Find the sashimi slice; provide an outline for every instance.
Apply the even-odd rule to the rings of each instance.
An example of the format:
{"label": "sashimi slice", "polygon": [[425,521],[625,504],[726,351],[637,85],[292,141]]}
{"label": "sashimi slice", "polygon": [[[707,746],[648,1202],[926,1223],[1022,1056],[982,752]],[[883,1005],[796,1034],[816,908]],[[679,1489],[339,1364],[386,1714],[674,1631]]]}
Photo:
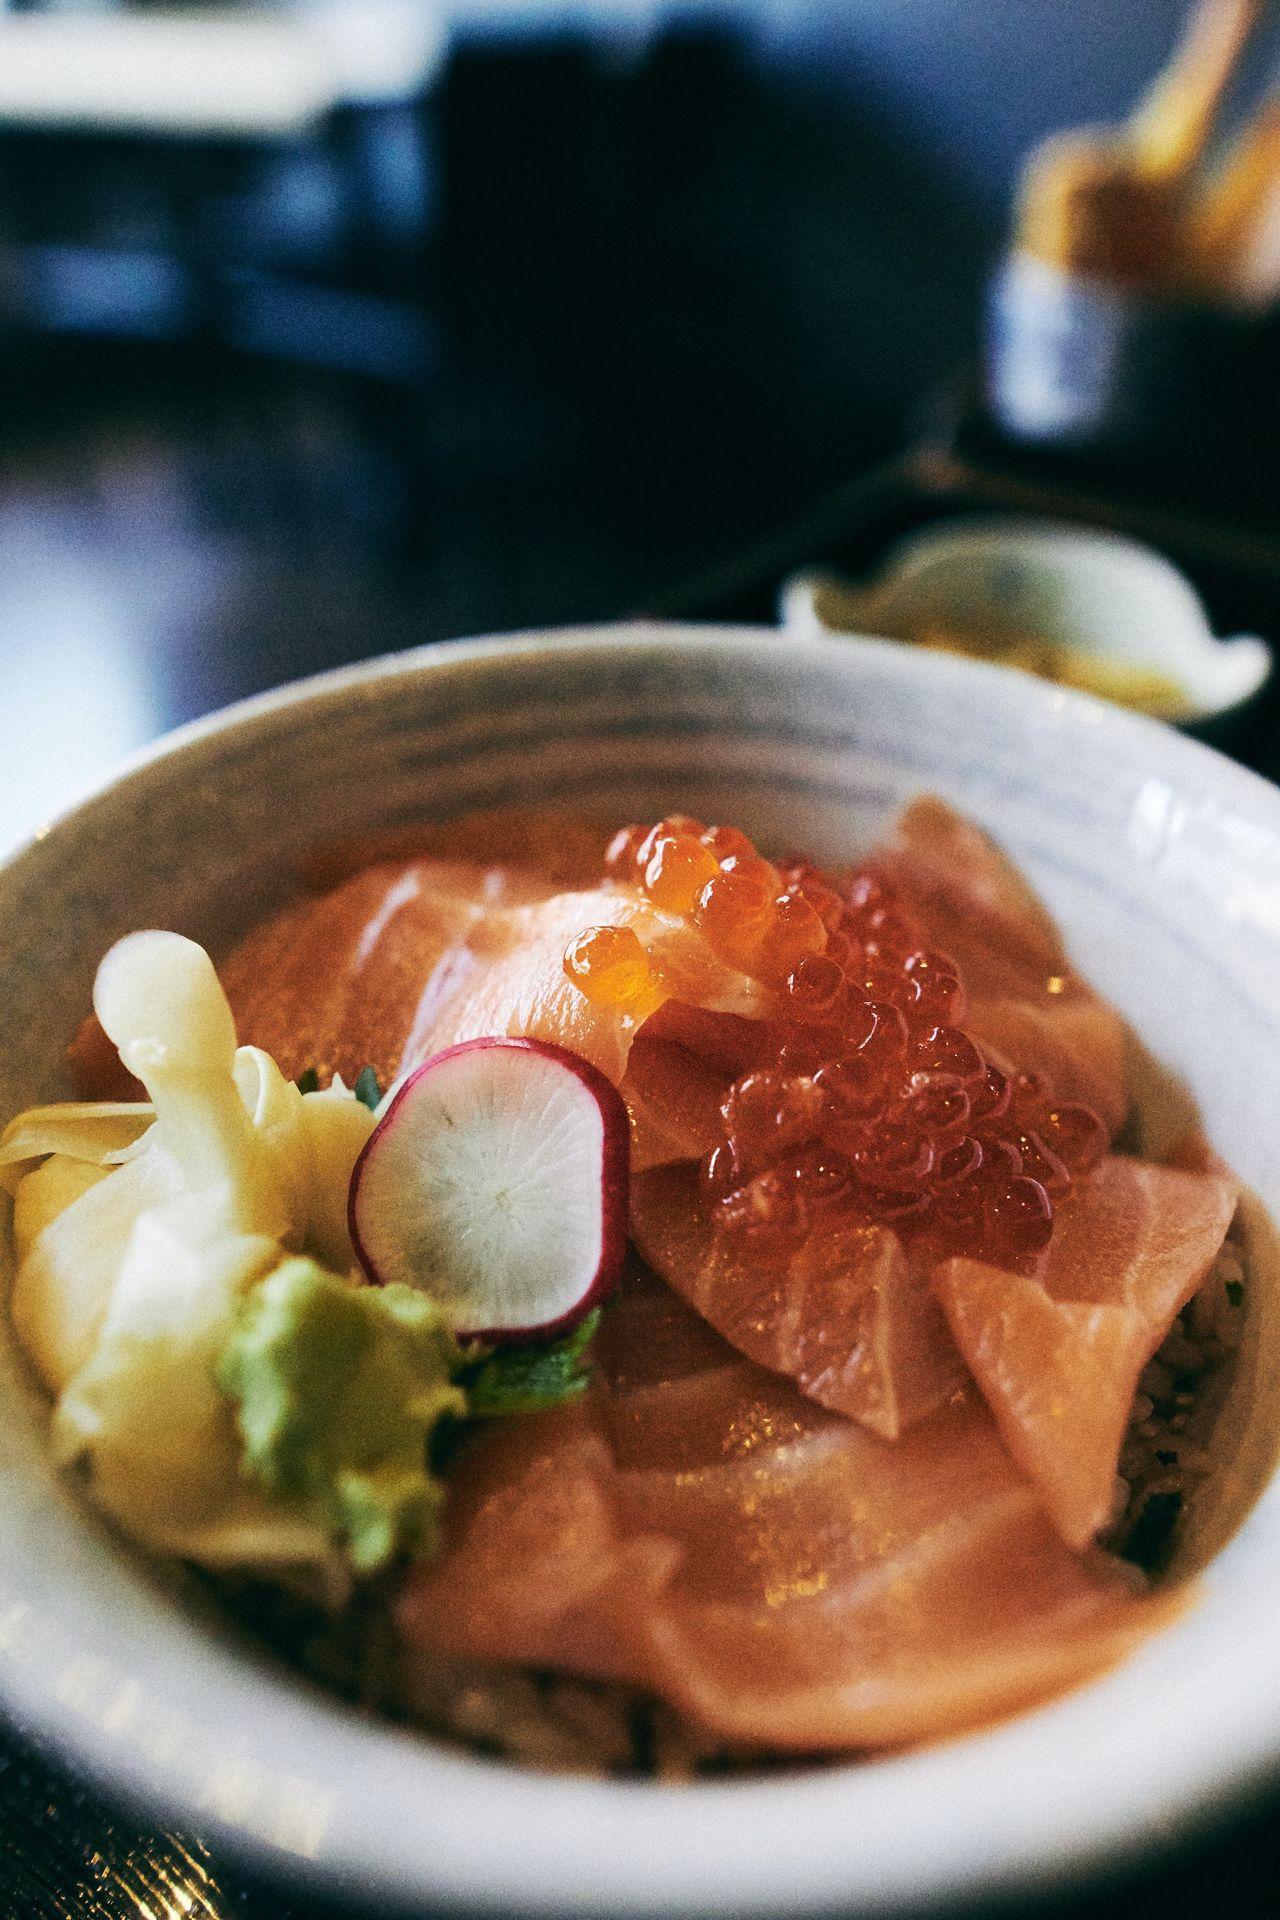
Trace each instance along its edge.
{"label": "sashimi slice", "polygon": [[1220,1249],[1239,1199],[1239,1181],[1231,1173],[1193,1173],[1113,1154],[1098,1167],[1063,1211],[1037,1274],[1053,1299],[1132,1306],[1159,1332],[1158,1345],[1177,1314],[1194,1294]]}
{"label": "sashimi slice", "polygon": [[1124,1122],[1129,1105],[1124,1024],[1113,1008],[1096,998],[1077,995],[1061,999],[973,999],[965,1023],[974,1040],[1007,1069],[1040,1075],[1060,1102],[1081,1102],[1095,1110],[1113,1137]]}
{"label": "sashimi slice", "polygon": [[1021,1277],[978,1262],[956,1258],[939,1267],[935,1284],[956,1342],[990,1407],[1012,1456],[1036,1485],[1064,1541],[1083,1548],[1110,1516],[1119,1455],[1139,1375],[1203,1280],[1222,1246],[1239,1192],[1231,1177],[1180,1171],[1114,1156],[1103,1163],[1061,1210],[1053,1237],[1033,1277]]}
{"label": "sashimi slice", "polygon": [[654,1170],[632,1180],[632,1232],[645,1259],[732,1345],[760,1365],[790,1376],[809,1397],[893,1439],[943,1401],[964,1378],[964,1368],[922,1269],[908,1259],[897,1236],[884,1227],[816,1227],[792,1255],[766,1258],[748,1242],[716,1233],[700,1201],[695,1170],[682,1166]]}
{"label": "sashimi slice", "polygon": [[688,1377],[742,1363],[736,1351],[638,1258],[633,1256],[602,1319],[591,1349],[591,1365],[596,1376],[612,1398],[621,1399],[639,1390],[681,1382]]}
{"label": "sashimi slice", "polygon": [[630,927],[638,934],[669,995],[690,1005],[748,1017],[758,1016],[768,1002],[763,987],[717,958],[691,921],[658,911],[635,889],[608,886],[589,892],[556,894],[539,903],[488,915],[477,949],[481,963],[429,1020],[413,1022],[402,1061],[405,1067],[459,1041],[496,1034],[520,1035],[564,1046],[581,1055],[617,1085],[624,1075],[632,1042],[644,1024],[620,1007],[592,1002],[565,975],[565,946],[585,929],[600,926]]}
{"label": "sashimi slice", "polygon": [[1104,1672],[1181,1612],[1186,1596],[1175,1591],[1138,1598],[1115,1572],[1091,1572],[1070,1556],[1044,1521],[1013,1502],[967,1539],[958,1537],[905,1576],[890,1562],[858,1592],[803,1598],[816,1576],[801,1575],[795,1602],[746,1607],[726,1602],[687,1601],[678,1596],[629,1622],[651,1686],[693,1720],[731,1740],[798,1752],[893,1748],[954,1735],[1032,1707]]}
{"label": "sashimi slice", "polygon": [[679,1550],[661,1538],[624,1538],[615,1508],[613,1456],[586,1409],[575,1406],[522,1418],[481,1436],[451,1473],[442,1556],[407,1582],[396,1612],[406,1638],[445,1656],[555,1669],[590,1678],[642,1680],[634,1657],[615,1629],[614,1617],[622,1604],[640,1605],[666,1583]]}
{"label": "sashimi slice", "polygon": [[[734,1354],[729,1364],[694,1373],[675,1381],[656,1381],[623,1394],[608,1394],[603,1403],[602,1418],[618,1468],[642,1475],[658,1471],[663,1476],[658,1487],[658,1507],[668,1491],[665,1474],[677,1474],[681,1486],[692,1489],[701,1470],[736,1460],[750,1460],[785,1443],[801,1442],[828,1419],[822,1409],[792,1393],[780,1394],[782,1382]],[[655,1509],[651,1516],[654,1531],[661,1532],[670,1525],[671,1513]],[[631,1482],[633,1492],[644,1480]]]}
{"label": "sashimi slice", "polygon": [[365,1064],[373,1066],[383,1086],[396,1076],[413,1016],[436,968],[500,907],[503,885],[484,867],[416,862],[367,868],[331,892],[292,903],[246,936],[218,966],[242,1043],[262,1046],[291,1078],[312,1067],[324,1082],[336,1071],[350,1083]]}
{"label": "sashimi slice", "polygon": [[643,1030],[631,1048],[621,1089],[631,1120],[631,1163],[633,1170],[702,1157],[714,1149],[723,1137],[721,1107],[733,1079],[723,1068],[674,1042],[651,1037]]}
{"label": "sashimi slice", "polygon": [[683,1599],[777,1608],[798,1600],[864,1597],[871,1586],[915,1581],[921,1565],[986,1523],[990,1509],[1013,1503],[1028,1514],[1036,1509],[1035,1495],[1013,1468],[974,1390],[892,1443],[803,1400],[786,1380],[743,1366],[713,1377],[721,1384],[720,1424],[726,1437],[738,1433],[747,1408],[751,1443],[725,1446],[719,1456],[671,1468],[662,1458],[667,1446],[665,1410],[653,1404],[648,1466],[634,1433],[628,1467],[619,1474],[618,1496],[628,1532],[661,1531],[682,1547],[677,1586]]}
{"label": "sashimi slice", "polygon": [[[351,1080],[363,1064],[372,1064],[385,1084],[429,1056],[463,1040],[502,1035],[522,1036],[569,1048],[618,1084],[625,1071],[630,1045],[641,1024],[617,1007],[594,1004],[564,975],[564,954],[569,942],[592,926],[626,926],[636,929],[669,991],[691,1003],[744,1017],[760,1013],[764,990],[715,956],[695,927],[682,918],[657,911],[637,889],[609,885],[577,892],[548,892],[543,882],[480,866],[416,862],[365,870],[324,895],[296,902],[247,937],[220,968],[242,1040],[272,1052],[288,1074],[315,1067],[323,1079],[336,1070]],[[696,1154],[704,1127],[690,1136]]]}
{"label": "sashimi slice", "polygon": [[873,863],[904,892],[924,924],[929,943],[951,954],[959,964],[971,996],[1021,996],[1044,991],[1046,980],[1070,975],[1059,929],[1021,874],[982,830],[934,797],[920,797],[906,807],[875,854]]}
{"label": "sashimi slice", "polygon": [[[1117,1464],[1144,1348],[1145,1323],[1132,1308],[1053,1301],[1039,1281],[956,1259],[939,1270],[938,1289],[957,1341],[994,1413],[1012,1455],[1042,1490],[1048,1510],[1063,1539],[1078,1549],[1087,1545],[1110,1516]],[[1127,1399],[1120,1383],[1131,1382]]]}
{"label": "sashimi slice", "polygon": [[427,1652],[622,1678],[658,1694],[721,1738],[802,1752],[891,1746],[961,1730],[1033,1702],[1099,1672],[1176,1612],[1181,1596],[1140,1596],[1128,1572],[1099,1556],[1083,1561],[1063,1546],[1002,1448],[989,1415],[972,1391],[892,1445],[801,1398],[786,1381],[742,1361],[614,1392],[600,1381],[586,1402],[544,1417],[525,1444],[490,1432],[464,1458],[454,1484],[444,1559],[410,1576],[397,1613],[406,1642]]}
{"label": "sashimi slice", "polygon": [[1124,1025],[1115,1011],[1095,994],[1072,968],[1056,925],[1020,873],[985,833],[934,798],[920,798],[907,807],[874,857],[875,865],[902,891],[922,923],[930,943],[953,955],[969,993],[965,1029],[1008,1068],[1042,1076],[1057,1099],[1093,1105],[1113,1135],[1123,1122],[1129,1105]]}
{"label": "sashimi slice", "polygon": [[[241,1043],[269,1051],[289,1078],[313,1070],[325,1084],[336,1072],[351,1084],[364,1066],[372,1066],[382,1086],[395,1077],[414,1014],[441,969],[446,976],[469,958],[468,934],[496,905],[529,896],[530,878],[459,863],[413,862],[365,867],[326,894],[295,901],[252,930],[218,965],[233,1010]],[[136,1086],[92,1014],[82,1024],[67,1052],[73,1079],[83,1098],[136,1098]]]}

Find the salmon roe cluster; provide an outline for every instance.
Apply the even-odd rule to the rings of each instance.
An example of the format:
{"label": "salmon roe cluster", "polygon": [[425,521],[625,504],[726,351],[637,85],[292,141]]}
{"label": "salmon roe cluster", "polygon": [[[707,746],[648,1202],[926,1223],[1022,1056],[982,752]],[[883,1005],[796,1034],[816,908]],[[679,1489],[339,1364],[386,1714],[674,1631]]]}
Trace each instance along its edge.
{"label": "salmon roe cluster", "polygon": [[[885,1223],[936,1253],[1024,1261],[1048,1244],[1056,1205],[1107,1151],[1107,1133],[1090,1107],[1054,1101],[1036,1075],[1008,1075],[964,1032],[965,990],[953,959],[928,947],[910,907],[885,878],[868,869],[838,876],[799,861],[773,866],[740,831],[676,817],[616,834],[605,859],[612,878],[641,887],[657,907],[691,917],[719,957],[773,990],[777,1012],[764,1026],[772,1058],[735,1080],[722,1106],[725,1137],[701,1168],[703,1192],[721,1232],[745,1237],[763,1252],[784,1253],[819,1223]],[[660,1004],[663,990],[633,929],[601,926],[578,937],[565,954],[565,972],[592,999],[633,1013]]]}

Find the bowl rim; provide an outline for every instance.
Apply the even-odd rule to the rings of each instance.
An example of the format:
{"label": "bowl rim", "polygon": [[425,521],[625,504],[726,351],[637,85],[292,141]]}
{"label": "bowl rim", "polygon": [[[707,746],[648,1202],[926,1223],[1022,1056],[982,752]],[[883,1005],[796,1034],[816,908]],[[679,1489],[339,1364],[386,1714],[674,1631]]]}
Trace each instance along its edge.
{"label": "bowl rim", "polygon": [[[1147,1705],[1145,1648],[1107,1679],[993,1729],[862,1765],[695,1786],[545,1776],[446,1753],[427,1739],[381,1724],[372,1729],[332,1703],[307,1702],[351,1757],[428,1776],[443,1800],[440,1870],[428,1873],[423,1852],[371,1853],[358,1822],[346,1819],[336,1844],[309,1857],[288,1856],[154,1776],[139,1756],[38,1683],[21,1662],[7,1659],[0,1630],[0,1705],[21,1732],[69,1760],[110,1794],[211,1835],[229,1856],[244,1856],[270,1881],[286,1867],[296,1885],[369,1896],[393,1911],[416,1909],[429,1898],[456,1909],[604,1915],[903,1911],[928,1901],[1046,1886],[1167,1843],[1173,1821],[1202,1825],[1280,1767],[1280,1638],[1263,1640],[1248,1672],[1212,1696],[1209,1734],[1189,1744],[1175,1713],[1148,1731],[1126,1723],[1130,1750],[1148,1769],[1138,1778],[1122,1778],[1108,1752],[1073,1776],[1069,1794],[1044,1774],[1044,1742],[1060,1722],[1069,1732],[1104,1688],[1119,1716]],[[840,635],[788,639],[773,628],[642,621],[523,632],[422,646],[329,670],[252,697],[176,728],[132,755],[109,777],[0,857],[0,880],[32,851],[137,776],[209,739],[307,702],[349,697],[402,676],[487,668],[495,660],[529,654],[575,660],[632,648],[714,650],[794,667],[860,650],[904,681],[987,682],[996,704],[1037,711],[1152,748],[1194,787],[1197,772],[1268,820],[1280,841],[1280,792],[1267,781],[1163,723],[993,665]],[[943,1783],[973,1810],[968,1823],[930,1819]],[[480,1878],[470,1825],[478,1821],[493,1840]],[[230,1687],[248,1666],[240,1655],[223,1652],[217,1670]],[[673,1870],[671,1839],[677,1825],[694,1855]],[[846,1843],[852,1806],[859,1816],[857,1865]],[[903,1807],[914,1817],[905,1850]],[[270,1682],[284,1712],[284,1682]]]}

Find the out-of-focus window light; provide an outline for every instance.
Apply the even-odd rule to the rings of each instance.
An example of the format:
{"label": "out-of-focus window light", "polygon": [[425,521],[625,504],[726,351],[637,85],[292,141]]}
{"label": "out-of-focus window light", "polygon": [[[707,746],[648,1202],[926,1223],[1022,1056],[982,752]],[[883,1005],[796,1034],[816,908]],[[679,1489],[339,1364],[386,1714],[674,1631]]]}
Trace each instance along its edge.
{"label": "out-of-focus window light", "polygon": [[[40,514],[10,516],[0,546],[0,656],[5,659],[0,735],[5,773],[0,785],[0,852],[15,844],[94,785],[158,730],[148,680],[118,580],[88,553],[77,567],[67,561],[73,546]],[[46,635],[46,649],[6,648],[4,635],[36,632]]]}
{"label": "out-of-focus window light", "polygon": [[0,12],[0,124],[150,131],[192,136],[281,135],[307,128],[339,103],[406,98],[422,88],[442,50],[447,21],[444,9],[400,0],[354,0],[297,11],[233,8],[151,14],[97,11]]}

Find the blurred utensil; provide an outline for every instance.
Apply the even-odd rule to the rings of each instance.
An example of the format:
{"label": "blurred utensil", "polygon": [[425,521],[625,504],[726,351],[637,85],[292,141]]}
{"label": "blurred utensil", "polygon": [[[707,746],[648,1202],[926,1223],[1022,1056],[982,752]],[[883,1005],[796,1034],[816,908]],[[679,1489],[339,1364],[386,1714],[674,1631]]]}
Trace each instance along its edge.
{"label": "blurred utensil", "polygon": [[1268,0],[1197,0],[1173,54],[1123,127],[1071,130],[1040,143],[1024,167],[1013,248],[992,286],[988,401],[998,428],[1011,439],[1161,457],[1173,450],[1225,456],[1243,416],[1243,250],[1248,245],[1252,279],[1266,285],[1267,262],[1280,243],[1263,216],[1280,152],[1280,129],[1263,117],[1206,195],[1203,161],[1241,59],[1268,8]]}
{"label": "blurred utensil", "polygon": [[1199,197],[1193,242],[1201,285],[1216,295],[1254,306],[1269,304],[1280,292],[1280,98],[1268,96],[1239,135]]}

